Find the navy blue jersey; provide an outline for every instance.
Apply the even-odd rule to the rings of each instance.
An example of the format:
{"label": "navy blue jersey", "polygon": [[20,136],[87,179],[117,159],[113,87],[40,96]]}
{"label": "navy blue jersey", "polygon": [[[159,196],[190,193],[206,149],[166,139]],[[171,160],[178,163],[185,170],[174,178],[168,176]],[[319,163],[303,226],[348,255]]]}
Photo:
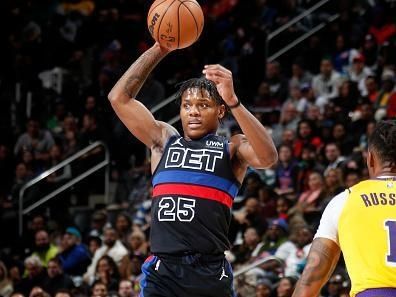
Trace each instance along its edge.
{"label": "navy blue jersey", "polygon": [[161,159],[153,175],[153,192],[151,238],[151,251],[156,254],[177,254],[187,253],[218,254],[222,253],[229,248],[228,235],[233,200],[237,193],[240,186],[233,173],[231,165],[228,140],[223,137],[210,134],[199,140],[188,141],[180,136],[172,136],[166,145]]}

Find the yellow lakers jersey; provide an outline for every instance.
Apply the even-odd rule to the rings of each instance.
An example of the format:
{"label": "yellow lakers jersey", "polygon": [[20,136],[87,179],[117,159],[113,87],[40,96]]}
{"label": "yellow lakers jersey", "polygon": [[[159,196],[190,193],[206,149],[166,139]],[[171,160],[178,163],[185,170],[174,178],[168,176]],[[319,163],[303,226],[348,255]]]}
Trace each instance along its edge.
{"label": "yellow lakers jersey", "polygon": [[361,182],[351,188],[338,221],[338,233],[340,246],[344,256],[348,272],[352,282],[351,297],[355,296],[355,294],[370,288],[392,287],[396,287],[396,180],[386,179],[374,179]]}

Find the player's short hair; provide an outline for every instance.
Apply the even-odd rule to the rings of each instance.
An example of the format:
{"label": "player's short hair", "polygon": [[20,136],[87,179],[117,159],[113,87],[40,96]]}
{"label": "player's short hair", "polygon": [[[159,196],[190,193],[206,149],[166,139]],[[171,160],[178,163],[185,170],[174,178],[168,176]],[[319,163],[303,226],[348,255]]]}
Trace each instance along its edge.
{"label": "player's short hair", "polygon": [[369,149],[374,150],[382,163],[389,162],[391,166],[396,166],[396,120],[385,120],[377,123],[377,124],[372,134],[369,138],[368,145]]}
{"label": "player's short hair", "polygon": [[218,92],[215,84],[213,81],[209,80],[204,77],[200,77],[198,78],[193,78],[180,83],[176,85],[179,89],[176,95],[179,99],[179,103],[181,102],[181,98],[183,94],[187,89],[194,88],[202,89],[206,90],[209,94],[211,99],[215,101],[217,105],[221,105],[224,104],[227,108],[227,106],[220,94]]}

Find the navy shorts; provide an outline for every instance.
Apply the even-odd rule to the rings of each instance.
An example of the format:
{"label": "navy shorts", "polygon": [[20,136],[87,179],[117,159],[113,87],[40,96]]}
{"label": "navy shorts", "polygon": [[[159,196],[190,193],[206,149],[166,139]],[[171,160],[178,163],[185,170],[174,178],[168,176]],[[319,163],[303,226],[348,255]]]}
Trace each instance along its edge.
{"label": "navy shorts", "polygon": [[224,257],[224,255],[218,256],[203,256],[195,253],[195,255],[181,256],[158,255],[148,257],[142,267],[143,276],[140,282],[141,292],[139,297],[234,297],[233,280],[232,268],[228,261]]}

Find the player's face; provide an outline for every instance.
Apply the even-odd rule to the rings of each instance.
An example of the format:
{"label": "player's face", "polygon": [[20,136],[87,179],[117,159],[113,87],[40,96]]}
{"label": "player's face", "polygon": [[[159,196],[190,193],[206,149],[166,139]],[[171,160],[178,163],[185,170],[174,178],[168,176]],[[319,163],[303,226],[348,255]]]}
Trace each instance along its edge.
{"label": "player's face", "polygon": [[210,133],[215,133],[219,125],[219,121],[224,115],[225,109],[224,105],[217,105],[214,99],[212,99],[207,91],[199,88],[189,88],[182,94],[180,110],[180,115],[182,123],[184,134],[187,139],[199,139]]}

